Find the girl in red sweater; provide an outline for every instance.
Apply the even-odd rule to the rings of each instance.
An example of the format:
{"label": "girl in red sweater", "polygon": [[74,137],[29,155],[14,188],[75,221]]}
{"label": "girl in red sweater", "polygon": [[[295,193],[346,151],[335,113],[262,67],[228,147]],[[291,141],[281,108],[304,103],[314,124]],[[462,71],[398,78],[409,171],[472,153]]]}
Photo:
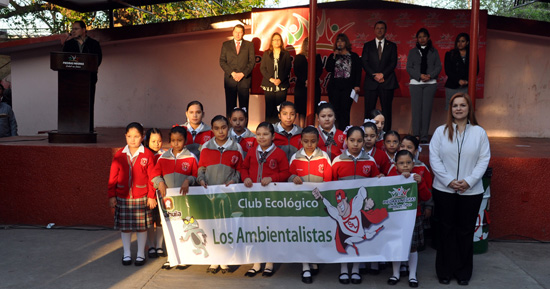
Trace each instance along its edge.
{"label": "girl in red sweater", "polygon": [[[209,185],[219,185],[223,184],[228,185],[240,182],[240,171],[243,160],[243,153],[240,145],[235,142],[228,137],[229,125],[227,118],[221,115],[216,115],[211,122],[214,138],[206,142],[201,148],[201,157],[199,161],[199,165],[197,181],[200,185],[206,188]],[[211,265],[207,270],[208,273],[216,274],[221,269],[222,275],[230,271],[228,265]]]}
{"label": "girl in red sweater", "polygon": [[377,165],[380,172],[385,175],[387,174],[390,168],[391,164],[387,156],[383,150],[377,148],[375,144],[377,140],[378,134],[377,128],[375,122],[370,120],[366,120],[368,121],[363,124],[365,136],[364,149],[367,153],[375,159]]}
{"label": "girl in red sweater", "polygon": [[[382,112],[383,111],[377,110],[379,109],[375,109],[370,112],[370,117],[373,122],[374,120],[375,126],[376,124],[378,135],[377,134],[376,144],[376,148],[382,150],[383,150],[384,144],[384,137],[385,133],[383,129],[385,124],[385,118]],[[367,122],[367,120],[364,121]]]}
{"label": "girl in red sweater", "polygon": [[[274,134],[274,129],[273,125],[267,122],[263,122],[258,125],[256,132],[256,136],[258,145],[255,149],[250,151],[245,158],[241,171],[241,176],[246,187],[252,187],[254,183],[259,183],[263,186],[267,186],[272,182],[285,182],[290,175],[289,170],[289,166],[285,152],[278,148],[273,144]],[[244,276],[253,277],[261,270],[261,263],[255,263],[251,269]],[[269,277],[273,275],[273,263],[267,262],[262,276]]]}
{"label": "girl in red sweater", "polygon": [[204,109],[202,103],[198,101],[191,101],[187,106],[186,114],[187,122],[181,126],[186,127],[188,134],[186,138],[187,140],[186,148],[198,157],[200,157],[199,147],[209,140],[213,137],[213,132],[211,131],[211,127],[203,122],[204,113]]}
{"label": "girl in red sweater", "polygon": [[250,148],[256,147],[256,138],[255,134],[250,131],[247,127],[248,123],[248,115],[245,107],[241,108],[235,107],[231,112],[229,119],[231,126],[229,133],[229,137],[234,141],[240,145],[242,149],[245,157]]}
{"label": "girl in red sweater", "polygon": [[329,103],[323,101],[318,104],[317,110],[318,128],[320,137],[318,147],[329,155],[331,161],[333,160],[343,152],[344,148],[344,144],[345,136],[343,131],[337,129],[335,125],[336,117],[333,105]]}
{"label": "girl in red sweater", "polygon": [[400,149],[400,136],[398,132],[393,130],[391,130],[384,134],[384,149],[389,160],[391,164],[395,164],[395,156],[396,152]]}
{"label": "girl in red sweater", "polygon": [[[330,159],[327,153],[319,149],[317,146],[319,139],[319,132],[314,126],[308,126],[302,131],[301,138],[301,142],[302,148],[293,155],[290,162],[290,173],[289,182],[293,182],[298,185],[304,182],[328,182],[332,180],[332,175]],[[302,282],[308,284],[313,282],[312,275],[318,274],[318,264],[313,264],[303,263],[302,276]]]}
{"label": "girl in red sweater", "polygon": [[[409,286],[414,288],[419,286],[416,274],[418,261],[418,256],[417,249],[423,239],[422,221],[420,207],[420,201],[428,201],[431,197],[431,193],[426,183],[426,181],[421,175],[414,173],[414,157],[412,153],[406,150],[402,150],[396,153],[395,162],[396,163],[390,170],[388,176],[392,176],[403,175],[406,179],[412,175],[414,179],[418,184],[418,204],[414,230],[411,243],[411,247],[409,257]],[[386,282],[390,285],[394,285],[398,283],[400,278],[400,269],[401,261],[392,262],[393,274]]]}
{"label": "girl in red sweater", "polygon": [[124,251],[122,261],[122,265],[130,265],[132,261],[130,249],[132,231],[136,231],[137,237],[137,256],[135,260],[135,266],[142,266],[145,262],[145,247],[147,239],[147,229],[151,227],[152,219],[151,210],[157,205],[155,197],[155,191],[150,181],[153,168],[153,155],[151,151],[145,149],[142,144],[143,136],[143,128],[141,124],[133,122],[126,127],[126,134],[125,134],[127,145],[116,153],[111,166],[108,187],[108,195],[110,207],[115,209],[115,221],[114,228],[121,231],[121,237]]}
{"label": "girl in red sweater", "polygon": [[[333,180],[353,180],[362,178],[379,177],[380,175],[375,161],[368,153],[363,150],[364,132],[362,128],[354,125],[345,132],[347,136],[346,141],[347,150],[335,159],[332,164]],[[359,272],[359,267],[360,263],[353,263],[351,277],[349,273],[348,263],[341,263],[341,273],[339,277],[339,282],[343,284],[349,284],[351,280],[351,284],[359,284],[362,282],[362,278]]]}
{"label": "girl in red sweater", "polygon": [[281,121],[274,125],[275,133],[274,144],[285,152],[289,161],[292,156],[300,147],[300,143],[302,128],[294,124],[296,117],[296,110],[293,102],[285,101],[279,107],[279,112],[278,116]]}

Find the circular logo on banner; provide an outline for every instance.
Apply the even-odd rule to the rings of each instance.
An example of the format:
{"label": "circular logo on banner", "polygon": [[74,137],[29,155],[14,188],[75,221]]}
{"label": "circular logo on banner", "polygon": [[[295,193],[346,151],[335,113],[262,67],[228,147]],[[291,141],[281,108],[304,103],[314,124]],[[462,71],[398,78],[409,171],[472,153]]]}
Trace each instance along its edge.
{"label": "circular logo on banner", "polygon": [[175,206],[174,205],[174,199],[173,201],[172,197],[164,197],[163,200],[164,206],[167,211],[171,211],[174,210]]}

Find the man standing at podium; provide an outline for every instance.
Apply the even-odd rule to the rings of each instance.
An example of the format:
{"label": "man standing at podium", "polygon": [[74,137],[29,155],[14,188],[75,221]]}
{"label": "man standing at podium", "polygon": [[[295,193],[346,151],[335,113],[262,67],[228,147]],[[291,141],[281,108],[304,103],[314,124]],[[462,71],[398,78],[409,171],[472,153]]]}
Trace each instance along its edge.
{"label": "man standing at podium", "polygon": [[220,65],[224,72],[224,85],[226,101],[226,113],[228,117],[230,113],[237,105],[237,97],[238,95],[239,106],[248,108],[249,100],[249,90],[251,86],[251,76],[255,63],[254,46],[252,42],[243,40],[245,29],[242,24],[238,24],[233,29],[233,39],[223,43],[219,60]]}
{"label": "man standing at podium", "polygon": [[[102,59],[102,53],[101,48],[99,42],[87,36],[86,24],[82,21],[77,21],[73,23],[71,31],[63,46],[63,52],[67,52],[84,53],[94,54],[98,55],[98,67],[101,63]],[[93,133],[94,131],[94,112],[95,92],[97,80],[97,72],[91,74],[90,109],[90,132]]]}

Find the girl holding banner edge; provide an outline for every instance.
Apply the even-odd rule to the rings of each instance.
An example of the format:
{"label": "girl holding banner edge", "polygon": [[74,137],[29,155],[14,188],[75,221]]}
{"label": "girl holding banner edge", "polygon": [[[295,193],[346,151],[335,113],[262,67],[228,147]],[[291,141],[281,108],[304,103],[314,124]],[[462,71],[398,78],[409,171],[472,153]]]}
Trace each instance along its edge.
{"label": "girl holding banner edge", "polygon": [[[201,157],[199,161],[199,166],[197,180],[198,183],[205,188],[209,185],[219,185],[223,184],[228,185],[240,182],[240,171],[243,160],[243,154],[241,146],[229,138],[229,122],[227,118],[221,115],[217,115],[211,120],[212,130],[214,137],[208,141],[200,148],[201,152]],[[215,274],[221,269],[222,274],[229,272],[229,266],[225,265],[212,265],[207,269],[207,273]]]}
{"label": "girl holding banner edge", "polygon": [[[154,168],[151,181],[156,189],[158,189],[163,198],[166,194],[166,188],[180,188],[180,194],[184,195],[188,193],[189,185],[196,185],[196,180],[198,169],[198,164],[197,157],[185,147],[187,132],[186,127],[175,126],[170,131],[169,137],[171,148],[160,156]],[[171,267],[167,261],[162,267],[164,269],[170,269]],[[187,265],[179,265],[178,268],[185,268]]]}
{"label": "girl holding banner edge", "polygon": [[[347,149],[343,153],[333,160],[332,164],[333,180],[350,180],[373,177],[380,177],[380,173],[374,160],[367,152],[363,150],[364,132],[362,128],[357,126],[351,126],[343,133],[347,135],[346,140]],[[341,263],[341,273],[338,278],[341,284],[349,284],[351,280],[351,284],[359,284],[363,281],[359,271],[360,262],[355,263],[353,263],[351,276],[349,273],[348,263]]]}
{"label": "girl holding banner edge", "polygon": [[[258,125],[256,131],[257,145],[256,149],[250,151],[247,155],[240,170],[244,185],[249,188],[253,187],[253,183],[259,183],[264,187],[268,185],[272,182],[283,182],[287,180],[290,175],[288,162],[285,152],[273,144],[274,135],[275,133],[273,125],[267,122],[263,122]],[[249,277],[253,277],[261,271],[261,263],[254,263],[253,267],[246,272],[245,276]],[[267,262],[263,271],[262,276],[271,277],[273,274],[273,262]]]}

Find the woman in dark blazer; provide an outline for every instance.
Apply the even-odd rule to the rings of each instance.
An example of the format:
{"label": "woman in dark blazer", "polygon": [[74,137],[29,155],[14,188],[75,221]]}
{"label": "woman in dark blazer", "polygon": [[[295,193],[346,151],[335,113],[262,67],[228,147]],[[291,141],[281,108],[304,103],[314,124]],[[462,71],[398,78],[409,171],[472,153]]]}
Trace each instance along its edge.
{"label": "woman in dark blazer", "polygon": [[433,100],[437,89],[437,79],[442,67],[438,51],[433,47],[429,32],[426,28],[420,28],[416,34],[417,42],[416,46],[409,51],[406,67],[408,73],[410,77],[409,87],[411,99],[412,125],[413,135],[420,139],[420,143],[428,143],[428,136],[431,117]]}
{"label": "woman in dark blazer", "polygon": [[[461,93],[468,93],[469,65],[469,48],[470,38],[467,33],[459,33],[455,40],[455,47],[446,53],[444,62],[445,72],[448,78],[445,84],[446,103],[444,108],[447,110],[449,105],[449,101],[454,94]],[[479,65],[478,70],[479,72]]]}
{"label": "woman in dark blazer", "polygon": [[[308,64],[309,57],[308,55],[309,40],[307,36],[302,43],[301,54],[297,54],[294,60],[294,72],[296,76],[296,83],[294,92],[296,109],[299,115],[300,123],[300,127],[305,127],[305,118],[307,111],[307,94]],[[321,58],[320,54],[316,54],[315,84],[315,98],[314,102],[316,105],[320,102],[321,94],[320,80],[319,79],[323,71]]]}
{"label": "woman in dark blazer", "polygon": [[265,93],[265,99],[266,103],[265,110],[266,115],[265,116],[266,121],[274,123],[278,120],[277,115],[277,106],[286,100],[287,91],[289,86],[289,76],[291,68],[291,61],[289,53],[284,48],[284,44],[281,35],[276,32],[272,36],[269,50],[263,53],[260,69],[263,76],[261,86]]}
{"label": "woman in dark blazer", "polygon": [[360,86],[362,70],[362,64],[361,60],[357,54],[351,51],[351,43],[348,37],[342,33],[337,36],[334,47],[334,53],[330,54],[327,60],[325,69],[330,73],[330,78],[327,86],[329,101],[335,109],[337,128],[343,131],[350,123],[350,113],[353,100],[349,97],[353,89],[358,94],[360,90]]}

